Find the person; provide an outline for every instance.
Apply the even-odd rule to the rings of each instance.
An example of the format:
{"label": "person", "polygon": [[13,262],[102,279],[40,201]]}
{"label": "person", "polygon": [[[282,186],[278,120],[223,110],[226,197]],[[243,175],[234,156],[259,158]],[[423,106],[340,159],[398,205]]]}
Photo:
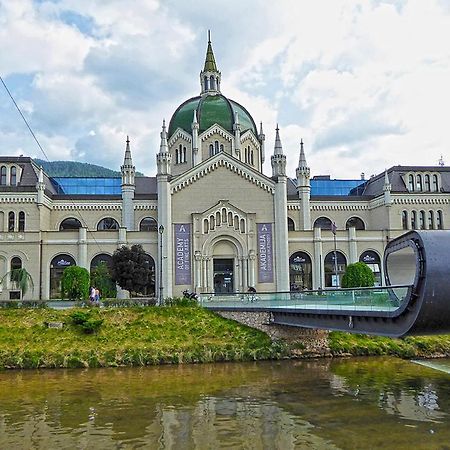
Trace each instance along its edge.
{"label": "person", "polygon": [[91,303],[94,303],[95,301],[95,292],[96,290],[94,286],[91,286],[89,293],[89,298]]}
{"label": "person", "polygon": [[256,293],[256,289],[254,287],[250,286],[248,289],[248,292],[251,293],[255,294]]}
{"label": "person", "polygon": [[256,293],[256,289],[252,286],[250,286],[247,291],[250,295],[248,297],[248,301],[252,303],[256,301],[257,301]]}
{"label": "person", "polygon": [[100,293],[98,288],[95,288],[94,300],[96,304],[99,304],[100,300]]}

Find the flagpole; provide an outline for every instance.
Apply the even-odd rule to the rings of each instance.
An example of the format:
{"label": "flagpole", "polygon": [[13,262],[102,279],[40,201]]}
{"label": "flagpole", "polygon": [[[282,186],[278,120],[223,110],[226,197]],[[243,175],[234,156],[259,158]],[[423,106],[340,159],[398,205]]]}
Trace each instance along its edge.
{"label": "flagpole", "polygon": [[337,262],[337,249],[336,234],[337,228],[335,222],[333,222],[332,225],[332,230],[334,237],[334,267],[335,277],[336,287],[339,287],[338,269]]}

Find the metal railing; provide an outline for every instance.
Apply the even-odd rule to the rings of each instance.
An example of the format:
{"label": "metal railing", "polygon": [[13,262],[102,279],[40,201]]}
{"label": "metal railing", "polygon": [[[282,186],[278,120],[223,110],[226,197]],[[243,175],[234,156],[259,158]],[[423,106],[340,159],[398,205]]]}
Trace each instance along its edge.
{"label": "metal railing", "polygon": [[206,308],[218,308],[223,307],[237,309],[274,309],[278,308],[287,309],[305,309],[328,310],[357,311],[396,311],[410,296],[412,285],[396,285],[394,286],[383,286],[366,288],[309,290],[302,291],[247,293],[236,292],[232,293],[207,293],[199,294],[199,303]]}

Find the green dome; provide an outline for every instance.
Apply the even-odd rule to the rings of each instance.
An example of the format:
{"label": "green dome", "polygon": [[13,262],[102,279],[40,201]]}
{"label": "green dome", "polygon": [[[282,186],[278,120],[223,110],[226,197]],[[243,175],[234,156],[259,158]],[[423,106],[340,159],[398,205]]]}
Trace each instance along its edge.
{"label": "green dome", "polygon": [[170,139],[177,128],[181,128],[190,134],[192,133],[192,125],[194,109],[197,113],[197,118],[199,125],[199,134],[206,130],[216,123],[230,133],[234,133],[233,129],[234,119],[234,111],[238,111],[238,116],[241,127],[241,133],[251,129],[257,137],[257,130],[254,121],[246,109],[236,102],[228,99],[221,94],[215,95],[200,96],[189,99],[179,106],[173,115],[170,121],[168,135]]}

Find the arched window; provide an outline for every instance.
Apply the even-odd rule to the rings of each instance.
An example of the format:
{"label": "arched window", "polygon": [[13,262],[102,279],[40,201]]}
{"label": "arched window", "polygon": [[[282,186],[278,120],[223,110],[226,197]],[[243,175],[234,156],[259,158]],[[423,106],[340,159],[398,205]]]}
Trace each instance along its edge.
{"label": "arched window", "polygon": [[221,224],[221,216],[219,211],[217,211],[215,215],[216,226],[220,226]]}
{"label": "arched window", "polygon": [[59,228],[60,231],[72,230],[76,230],[82,227],[81,223],[78,219],[74,218],[67,218],[62,221]]}
{"label": "arched window", "polygon": [[10,170],[10,185],[15,186],[17,183],[17,168],[14,166],[12,166]]}
{"label": "arched window", "polygon": [[425,229],[425,211],[421,210],[419,213],[419,229]]}
{"label": "arched window", "polygon": [[250,154],[251,158],[250,159],[251,165],[254,165],[254,153],[252,149],[251,152],[251,156]]}
{"label": "arched window", "polygon": [[102,231],[110,231],[117,230],[119,229],[119,225],[117,221],[113,218],[109,217],[103,219],[99,222],[97,226],[97,230]]}
{"label": "arched window", "polygon": [[10,264],[11,271],[15,270],[22,269],[22,261],[20,257],[13,257],[11,260],[11,266]]}
{"label": "arched window", "polygon": [[203,224],[203,231],[206,235],[209,231],[209,223],[207,219],[204,219]]}
{"label": "arched window", "polygon": [[381,283],[381,261],[380,257],[375,251],[367,250],[360,255],[359,262],[363,262],[369,266],[374,274],[375,278],[375,285],[380,287]]}
{"label": "arched window", "polygon": [[288,231],[295,231],[295,221],[294,223],[293,219],[289,218],[287,219],[288,223]]}
{"label": "arched window", "polygon": [[427,191],[431,191],[430,177],[431,176],[427,174],[424,176],[425,184],[425,190]]}
{"label": "arched window", "polygon": [[183,148],[183,161],[181,162],[186,163],[187,161],[187,151],[185,145]]}
{"label": "arched window", "polygon": [[417,215],[416,211],[412,211],[411,214],[411,227],[413,230],[417,229]]}
{"label": "arched window", "polygon": [[[347,265],[346,258],[340,251],[331,251],[325,258],[324,264],[325,274],[325,287],[337,287],[341,286],[341,281]],[[336,252],[336,258],[334,257]]]}
{"label": "arched window", "polygon": [[223,152],[224,150],[224,148],[223,144],[220,144],[220,151]]}
{"label": "arched window", "polygon": [[108,254],[98,254],[91,260],[90,269],[91,273],[93,271],[92,270],[96,268],[99,264],[103,263],[110,268],[112,267],[112,256]]}
{"label": "arched window", "polygon": [[56,256],[51,260],[50,267],[50,298],[61,298],[61,279],[64,269],[67,267],[77,265],[73,257],[67,254],[61,254]]}
{"label": "arched window", "polygon": [[365,230],[365,225],[361,218],[356,217],[352,217],[346,221],[346,229],[353,227],[357,230]]}
{"label": "arched window", "polygon": [[439,188],[438,190],[438,177],[435,173],[433,176],[433,190],[434,192],[438,192]]}
{"label": "arched window", "polygon": [[205,90],[208,90],[209,88],[209,79],[206,75],[204,78]]}
{"label": "arched window", "polygon": [[316,219],[314,223],[314,228],[320,228],[323,230],[331,230],[332,227],[332,223],[330,219],[325,217],[320,217]]}
{"label": "arched window", "polygon": [[215,87],[215,80],[213,76],[211,74],[210,79],[210,89],[213,89],[214,91]]}
{"label": "arched window", "polygon": [[409,187],[409,191],[414,191],[414,177],[413,175],[409,175],[408,180]]}
{"label": "arched window", "polygon": [[245,221],[242,217],[242,219],[240,219],[240,231],[241,233],[245,233]]}
{"label": "arched window", "polygon": [[213,144],[210,144],[209,147],[209,155],[210,157],[214,155],[214,148]]}
{"label": "arched window", "polygon": [[301,251],[298,251],[291,255],[289,259],[289,268],[290,290],[292,291],[308,289],[312,289],[312,265],[310,256],[306,253]]}
{"label": "arched window", "polygon": [[25,229],[25,213],[22,211],[19,212],[18,221],[18,230],[19,232],[23,232]]}
{"label": "arched window", "polygon": [[432,210],[431,209],[428,213],[428,228],[430,229],[434,229],[434,214]]}
{"label": "arched window", "polygon": [[175,164],[179,164],[179,150],[177,147],[175,150]]}
{"label": "arched window", "polygon": [[7,171],[6,166],[1,166],[0,171],[0,185],[6,185],[6,177]]}
{"label": "arched window", "polygon": [[440,210],[437,211],[436,220],[436,225],[437,229],[442,230],[443,228],[443,218],[442,211]]}
{"label": "arched window", "polygon": [[14,232],[15,230],[15,213],[12,211],[10,211],[8,215],[8,231],[10,232]]}
{"label": "arched window", "polygon": [[416,183],[417,189],[418,191],[422,191],[423,190],[422,187],[422,177],[419,173],[416,177]]}
{"label": "arched window", "polygon": [[145,217],[145,218],[141,220],[139,230],[142,231],[149,232],[153,231],[157,231],[157,222],[154,218],[150,217]]}
{"label": "arched window", "polygon": [[214,143],[214,154],[217,154],[219,151],[219,142],[216,140]]}
{"label": "arched window", "polygon": [[405,230],[409,229],[408,228],[408,212],[405,210],[403,210],[402,213],[402,228]]}
{"label": "arched window", "polygon": [[144,260],[144,265],[150,269],[150,273],[148,279],[148,281],[144,289],[143,294],[146,296],[154,296],[155,294],[155,261],[150,255],[146,254],[143,256]]}

